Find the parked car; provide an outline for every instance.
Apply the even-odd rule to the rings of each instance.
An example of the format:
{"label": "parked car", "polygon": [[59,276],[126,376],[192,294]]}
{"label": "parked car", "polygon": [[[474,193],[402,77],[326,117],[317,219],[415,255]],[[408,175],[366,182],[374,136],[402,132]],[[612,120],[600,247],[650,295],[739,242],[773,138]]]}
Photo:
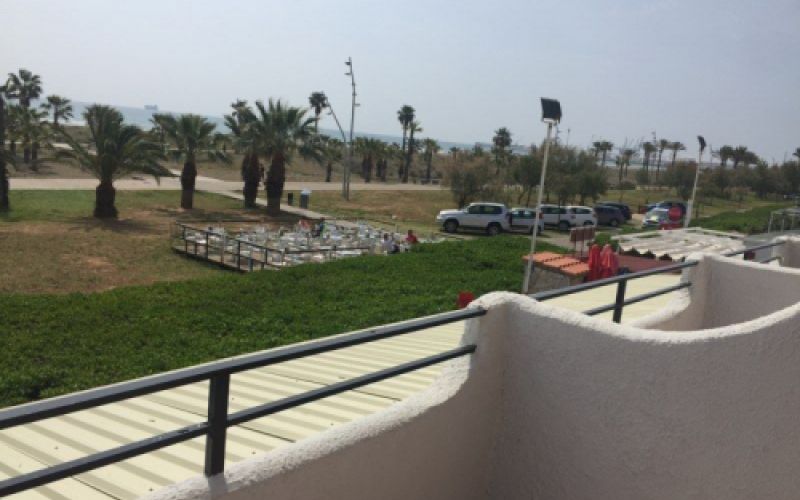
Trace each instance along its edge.
{"label": "parked car", "polygon": [[601,205],[614,207],[620,210],[624,217],[626,221],[632,219],[632,212],[629,205],[620,202],[606,201],[601,201],[596,205]]}
{"label": "parked car", "polygon": [[669,215],[669,208],[653,208],[645,214],[642,225],[642,228],[659,227],[663,224],[670,222]]}
{"label": "parked car", "polygon": [[557,227],[564,232],[572,227],[597,224],[597,219],[592,208],[583,206],[568,206],[564,207],[553,205],[541,205],[543,223],[547,226],[552,226]]}
{"label": "parked car", "polygon": [[661,201],[659,202],[646,205],[645,204],[646,214],[656,208],[670,209],[674,206],[678,206],[681,210],[682,217],[686,215],[687,210],[687,206],[685,202],[679,201]]}
{"label": "parked car", "polygon": [[536,217],[535,209],[524,207],[511,208],[511,231],[523,231],[531,234],[535,226],[539,235],[544,229],[544,220],[540,217]]}
{"label": "parked car", "polygon": [[599,225],[606,225],[614,227],[617,227],[625,223],[626,219],[622,211],[618,208],[608,205],[596,205],[594,209],[597,219]]}
{"label": "parked car", "polygon": [[510,230],[509,219],[510,212],[504,204],[479,202],[473,203],[462,209],[458,210],[446,210],[440,211],[436,218],[436,222],[441,225],[446,232],[454,233],[460,229],[465,229],[482,230],[491,235],[496,235],[502,232]]}

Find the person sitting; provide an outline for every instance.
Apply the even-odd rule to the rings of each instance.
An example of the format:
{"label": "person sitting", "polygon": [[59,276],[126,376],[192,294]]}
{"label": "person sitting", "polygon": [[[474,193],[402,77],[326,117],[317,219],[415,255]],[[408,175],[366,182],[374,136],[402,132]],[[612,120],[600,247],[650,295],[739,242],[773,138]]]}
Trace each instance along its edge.
{"label": "person sitting", "polygon": [[399,248],[392,237],[388,233],[384,233],[383,238],[382,247],[385,252],[389,254],[399,253]]}
{"label": "person sitting", "polygon": [[405,240],[409,245],[413,245],[419,243],[419,241],[412,229],[409,229],[406,236]]}

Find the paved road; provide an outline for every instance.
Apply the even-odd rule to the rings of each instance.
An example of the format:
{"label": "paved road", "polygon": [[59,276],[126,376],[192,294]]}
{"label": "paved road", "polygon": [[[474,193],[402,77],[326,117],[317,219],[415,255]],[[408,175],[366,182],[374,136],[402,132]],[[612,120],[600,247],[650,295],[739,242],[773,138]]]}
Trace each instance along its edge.
{"label": "paved road", "polygon": [[[94,190],[99,182],[94,179],[31,178],[10,178],[11,189],[42,190]],[[122,190],[180,190],[180,182],[178,178],[162,178],[158,183],[151,177],[136,177],[134,178],[117,180],[114,184],[117,189]],[[443,189],[439,186],[433,186],[413,184],[351,183],[351,191],[438,191]],[[216,192],[233,192],[242,190],[242,182],[225,181],[198,175],[196,185],[197,190]],[[285,191],[294,191],[306,189],[313,191],[341,191],[341,184],[337,183],[288,181],[285,185]]]}

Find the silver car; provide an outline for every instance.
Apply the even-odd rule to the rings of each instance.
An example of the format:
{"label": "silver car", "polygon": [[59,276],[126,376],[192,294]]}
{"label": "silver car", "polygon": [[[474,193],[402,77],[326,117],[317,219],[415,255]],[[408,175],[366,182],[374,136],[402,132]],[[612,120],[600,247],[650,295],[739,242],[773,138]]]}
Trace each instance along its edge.
{"label": "silver car", "polygon": [[544,229],[544,220],[540,217],[537,218],[534,209],[525,207],[518,207],[510,209],[510,222],[512,231],[520,231],[528,233],[532,233],[534,227],[537,227],[537,233],[541,234]]}

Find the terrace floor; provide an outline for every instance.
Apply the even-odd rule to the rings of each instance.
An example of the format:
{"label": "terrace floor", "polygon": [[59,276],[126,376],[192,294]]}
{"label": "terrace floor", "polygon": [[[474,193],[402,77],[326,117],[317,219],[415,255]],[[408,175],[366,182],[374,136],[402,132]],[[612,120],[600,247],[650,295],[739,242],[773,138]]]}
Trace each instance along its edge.
{"label": "terrace floor", "polygon": [[[207,382],[186,386],[0,431],[0,479],[4,479],[206,420]],[[454,348],[463,330],[463,323],[455,323],[236,374],[231,379],[230,411],[237,411]],[[440,366],[433,366],[247,423],[229,430],[226,461],[229,465],[308,437],[327,429],[378,411],[427,387],[439,373]],[[10,498],[50,499],[63,498],[135,498],[202,473],[204,457],[204,437],[192,440],[19,494]],[[574,310],[581,311],[613,301],[616,285],[551,300],[552,304]],[[657,275],[628,282],[628,297],[677,283],[679,275]],[[623,323],[658,309],[671,299],[672,293],[624,308]]]}

